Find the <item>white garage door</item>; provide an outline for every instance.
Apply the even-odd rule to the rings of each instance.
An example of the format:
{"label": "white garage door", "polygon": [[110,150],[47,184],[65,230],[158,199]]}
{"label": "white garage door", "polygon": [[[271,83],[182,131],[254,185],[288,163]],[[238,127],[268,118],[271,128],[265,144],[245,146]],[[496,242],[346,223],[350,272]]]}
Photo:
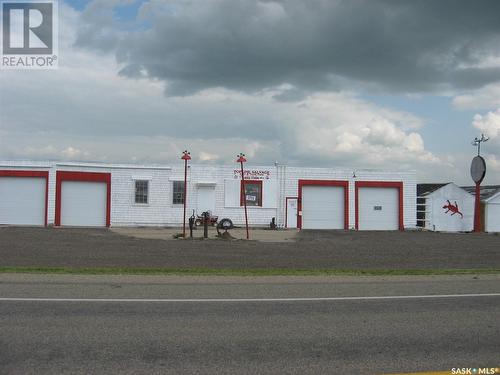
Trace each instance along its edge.
{"label": "white garage door", "polygon": [[107,187],[107,183],[93,182],[67,181],[63,181],[61,189],[61,225],[72,226],[106,226],[106,207]]}
{"label": "white garage door", "polygon": [[358,191],[358,230],[399,230],[399,189],[395,188],[383,188],[361,187]]}
{"label": "white garage door", "polygon": [[488,232],[500,232],[500,204],[495,204],[491,203],[486,205],[485,231]]}
{"label": "white garage door", "polygon": [[25,225],[45,225],[46,182],[45,178],[29,177],[0,177],[0,224]]}
{"label": "white garage door", "polygon": [[344,229],[344,187],[322,186],[304,186],[302,189],[302,229]]}

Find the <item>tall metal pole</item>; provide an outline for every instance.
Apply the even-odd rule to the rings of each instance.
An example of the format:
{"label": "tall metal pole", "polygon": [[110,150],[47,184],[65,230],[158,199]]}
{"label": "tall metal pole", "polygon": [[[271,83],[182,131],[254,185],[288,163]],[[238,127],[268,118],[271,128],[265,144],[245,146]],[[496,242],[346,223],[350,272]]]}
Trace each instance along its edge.
{"label": "tall metal pole", "polygon": [[477,156],[473,160],[471,166],[471,175],[475,183],[475,195],[474,218],[474,226],[473,231],[476,233],[480,233],[482,228],[481,217],[481,210],[480,185],[484,178],[486,171],[486,165],[484,159],[480,155],[481,144],[489,140],[489,138],[484,136],[482,133],[480,138],[476,137],[472,143],[472,145],[477,147]]}
{"label": "tall metal pole", "polygon": [[184,160],[184,179],[183,200],[184,205],[183,218],[183,238],[186,238],[186,216],[187,194],[187,176],[188,160],[191,160],[190,153],[186,150],[185,150],[182,155],[181,159]]}
{"label": "tall metal pole", "polygon": [[477,233],[481,232],[481,205],[480,192],[480,188],[481,182],[476,182],[475,187],[475,200],[474,221],[474,232]]}
{"label": "tall metal pole", "polygon": [[242,153],[236,156],[238,157],[237,162],[239,162],[241,166],[241,184],[242,184],[241,188],[243,196],[244,208],[245,215],[246,235],[247,241],[249,238],[249,234],[248,217],[247,212],[246,193],[245,184],[243,163],[246,162],[245,155]]}

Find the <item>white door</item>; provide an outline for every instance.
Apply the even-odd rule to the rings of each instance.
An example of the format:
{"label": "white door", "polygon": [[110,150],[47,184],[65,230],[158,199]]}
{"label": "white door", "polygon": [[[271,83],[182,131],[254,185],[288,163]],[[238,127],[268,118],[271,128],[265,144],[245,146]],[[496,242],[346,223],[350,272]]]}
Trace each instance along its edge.
{"label": "white door", "polygon": [[485,231],[488,232],[500,232],[500,204],[496,203],[488,203],[487,205],[486,203]]}
{"label": "white door", "polygon": [[213,213],[215,212],[215,186],[198,186],[197,191],[197,214],[201,215],[204,212],[209,211]]}
{"label": "white door", "polygon": [[46,182],[45,178],[32,177],[0,177],[0,224],[25,225],[45,225],[46,186]]}
{"label": "white door", "polygon": [[286,200],[286,215],[287,213],[286,222],[286,227],[289,228],[297,228],[297,198],[289,198],[287,199]]}
{"label": "white door", "polygon": [[358,230],[399,230],[399,189],[395,188],[381,188],[363,187],[358,189]]}
{"label": "white door", "polygon": [[333,186],[304,186],[302,189],[302,229],[344,229],[344,188]]}
{"label": "white door", "polygon": [[63,181],[61,189],[61,225],[74,226],[106,226],[106,210],[107,184],[98,182]]}

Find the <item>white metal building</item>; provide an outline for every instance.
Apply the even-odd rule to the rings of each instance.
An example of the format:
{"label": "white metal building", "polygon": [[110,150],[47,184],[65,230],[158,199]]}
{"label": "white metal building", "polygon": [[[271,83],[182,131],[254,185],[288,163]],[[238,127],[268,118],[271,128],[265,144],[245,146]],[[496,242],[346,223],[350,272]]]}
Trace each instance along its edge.
{"label": "white metal building", "polygon": [[500,232],[500,187],[496,192],[486,199],[484,201],[484,219],[485,217],[484,230],[487,232]]}
{"label": "white metal building", "polygon": [[417,184],[417,225],[425,229],[435,231],[458,232],[467,232],[472,231],[474,220],[474,196],[462,188],[453,183],[448,183],[444,184]]}
{"label": "white metal building", "polygon": [[[414,171],[391,171],[325,168],[304,168],[281,165],[267,166],[245,166],[245,194],[241,182],[241,172],[236,164],[232,166],[189,165],[187,188],[187,211],[189,217],[193,210],[198,214],[208,210],[220,218],[229,217],[237,226],[244,223],[243,199],[246,199],[250,225],[266,227],[274,216],[278,225],[290,228],[321,229],[397,230],[416,227],[416,184]],[[97,163],[0,161],[0,224],[27,225],[84,226],[161,226],[178,225],[182,223],[184,197],[183,193],[184,169],[181,162],[176,166],[103,164]]]}

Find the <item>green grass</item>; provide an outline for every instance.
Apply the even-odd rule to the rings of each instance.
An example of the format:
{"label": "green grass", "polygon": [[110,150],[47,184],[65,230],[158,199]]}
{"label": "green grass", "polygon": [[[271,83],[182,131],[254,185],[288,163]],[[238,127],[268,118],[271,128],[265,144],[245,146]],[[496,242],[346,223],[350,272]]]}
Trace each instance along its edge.
{"label": "green grass", "polygon": [[500,269],[494,268],[462,269],[365,269],[358,270],[356,269],[284,269],[280,268],[260,269],[195,268],[117,268],[113,267],[103,268],[47,267],[0,267],[0,273],[20,273],[43,274],[66,274],[89,275],[185,275],[194,276],[198,275],[209,276],[394,276],[417,275],[455,275],[500,274]]}

